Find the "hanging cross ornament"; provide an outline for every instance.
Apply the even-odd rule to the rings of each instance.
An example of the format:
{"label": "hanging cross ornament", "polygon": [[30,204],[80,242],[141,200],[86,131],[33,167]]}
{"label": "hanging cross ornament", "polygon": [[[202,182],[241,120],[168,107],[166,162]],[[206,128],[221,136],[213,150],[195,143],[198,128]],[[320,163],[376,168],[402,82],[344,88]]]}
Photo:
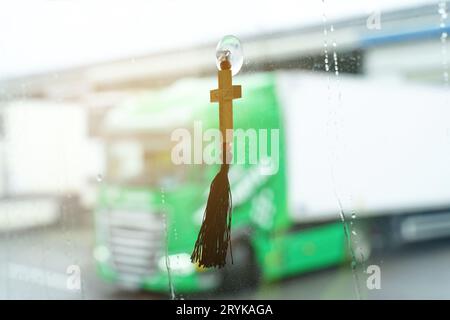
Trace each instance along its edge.
{"label": "hanging cross ornament", "polygon": [[[219,102],[219,115],[220,129],[222,138],[222,142],[229,146],[232,142],[233,132],[233,119],[232,100],[234,99],[241,98],[241,85],[232,85],[232,79],[231,64],[228,59],[227,54],[224,59],[220,63],[221,70],[218,71],[218,89],[212,90],[210,92],[210,102]],[[229,160],[228,157],[226,163],[229,164]]]}
{"label": "hanging cross ornament", "polygon": [[232,202],[228,173],[231,160],[231,152],[233,137],[233,107],[232,103],[233,99],[241,98],[241,86],[232,84],[232,76],[236,74],[241,68],[243,61],[242,51],[239,40],[233,36],[226,36],[219,43],[217,47],[216,52],[218,71],[218,89],[210,90],[210,102],[219,102],[219,124],[222,140],[222,164],[219,172],[212,181],[201,228],[190,260],[202,267],[223,267],[226,263],[226,259],[228,248],[230,246],[231,259],[233,262],[231,250],[231,224]]}

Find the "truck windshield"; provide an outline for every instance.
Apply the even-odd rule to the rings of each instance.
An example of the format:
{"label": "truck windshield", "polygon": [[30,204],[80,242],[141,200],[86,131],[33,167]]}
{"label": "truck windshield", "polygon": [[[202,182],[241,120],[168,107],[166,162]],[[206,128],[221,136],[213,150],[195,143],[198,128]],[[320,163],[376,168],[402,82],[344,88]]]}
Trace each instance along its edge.
{"label": "truck windshield", "polygon": [[130,140],[117,140],[107,144],[106,175],[106,180],[111,183],[117,183],[121,185],[134,186],[159,187],[170,188],[180,184],[185,178],[185,168],[182,166],[177,166],[172,163],[170,157],[170,145],[162,143],[155,144],[154,141],[149,140],[141,142]]}

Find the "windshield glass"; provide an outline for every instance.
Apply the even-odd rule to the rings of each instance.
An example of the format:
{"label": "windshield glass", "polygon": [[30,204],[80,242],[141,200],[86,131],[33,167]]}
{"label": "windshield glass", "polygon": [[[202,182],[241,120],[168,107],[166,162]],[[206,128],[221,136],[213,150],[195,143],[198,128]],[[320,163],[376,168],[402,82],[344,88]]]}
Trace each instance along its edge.
{"label": "windshield glass", "polygon": [[0,299],[194,299],[448,299],[450,235],[450,25],[448,0],[335,0],[199,1],[200,10],[191,1],[24,1],[0,1]]}

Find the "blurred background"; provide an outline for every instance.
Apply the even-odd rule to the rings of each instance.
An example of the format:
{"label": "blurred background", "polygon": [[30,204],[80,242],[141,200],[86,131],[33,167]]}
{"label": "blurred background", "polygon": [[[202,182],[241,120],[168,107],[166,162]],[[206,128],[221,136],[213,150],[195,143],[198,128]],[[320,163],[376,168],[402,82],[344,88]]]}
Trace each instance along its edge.
{"label": "blurred background", "polygon": [[[450,295],[450,113],[448,18],[449,1],[322,0],[198,1],[118,1],[50,0],[1,2],[0,13],[0,298],[5,299],[349,299],[449,299]],[[236,128],[279,129],[279,169],[273,176],[262,175],[257,165],[235,165],[230,172],[234,206],[232,231],[234,263],[221,270],[205,270],[190,263],[190,256],[201,222],[209,185],[218,167],[204,164],[173,164],[171,132],[184,127],[195,135],[194,121],[200,121],[205,128],[217,126],[217,106],[209,103],[209,90],[216,87],[215,49],[218,41],[228,33],[237,36],[242,42],[244,65],[233,81],[243,86],[243,97],[235,105]]]}

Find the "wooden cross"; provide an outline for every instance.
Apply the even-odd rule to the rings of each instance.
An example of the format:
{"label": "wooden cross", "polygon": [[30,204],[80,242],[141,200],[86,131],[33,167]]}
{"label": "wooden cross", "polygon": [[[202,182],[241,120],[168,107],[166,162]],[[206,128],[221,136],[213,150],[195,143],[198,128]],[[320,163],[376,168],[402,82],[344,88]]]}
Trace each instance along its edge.
{"label": "wooden cross", "polygon": [[232,142],[233,136],[233,111],[232,100],[235,99],[241,98],[241,85],[232,85],[232,78],[231,65],[228,60],[225,60],[220,63],[221,70],[218,71],[218,89],[210,90],[210,102],[219,102],[219,115],[220,129],[223,143],[228,145]]}

